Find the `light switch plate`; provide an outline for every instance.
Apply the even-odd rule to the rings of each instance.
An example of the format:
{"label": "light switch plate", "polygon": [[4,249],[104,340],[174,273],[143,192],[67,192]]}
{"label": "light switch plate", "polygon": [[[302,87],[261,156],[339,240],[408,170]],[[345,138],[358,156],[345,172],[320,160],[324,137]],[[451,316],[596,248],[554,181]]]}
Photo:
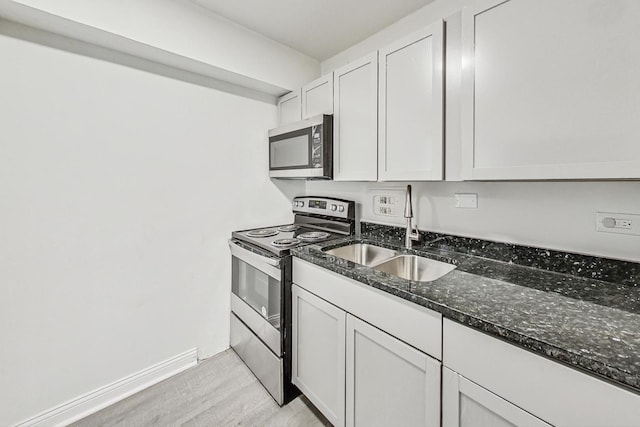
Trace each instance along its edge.
{"label": "light switch plate", "polygon": [[455,201],[455,208],[477,208],[478,206],[477,197],[477,193],[454,193]]}
{"label": "light switch plate", "polygon": [[605,212],[596,212],[596,230],[600,232],[614,233],[621,234],[640,235],[640,214],[629,214]]}

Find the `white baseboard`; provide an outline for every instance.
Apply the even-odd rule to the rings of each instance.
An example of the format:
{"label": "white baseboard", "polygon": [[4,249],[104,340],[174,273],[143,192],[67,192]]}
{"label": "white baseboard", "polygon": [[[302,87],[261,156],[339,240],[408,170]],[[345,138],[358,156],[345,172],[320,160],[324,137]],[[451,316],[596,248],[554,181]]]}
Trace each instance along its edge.
{"label": "white baseboard", "polygon": [[76,421],[161,381],[197,364],[197,349],[194,348],[107,385],[73,399],[17,424],[15,427],[21,427],[64,426]]}

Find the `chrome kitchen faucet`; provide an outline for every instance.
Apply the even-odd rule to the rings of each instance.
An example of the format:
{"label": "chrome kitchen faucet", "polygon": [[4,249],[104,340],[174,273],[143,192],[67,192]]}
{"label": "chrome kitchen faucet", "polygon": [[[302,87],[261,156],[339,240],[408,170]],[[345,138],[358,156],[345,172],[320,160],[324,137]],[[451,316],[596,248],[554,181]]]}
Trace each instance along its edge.
{"label": "chrome kitchen faucet", "polygon": [[413,211],[412,210],[412,198],[411,185],[407,185],[406,194],[406,199],[404,213],[404,217],[407,218],[407,222],[405,240],[405,247],[411,250],[413,241],[420,241],[421,236],[418,231],[417,227],[412,226]]}

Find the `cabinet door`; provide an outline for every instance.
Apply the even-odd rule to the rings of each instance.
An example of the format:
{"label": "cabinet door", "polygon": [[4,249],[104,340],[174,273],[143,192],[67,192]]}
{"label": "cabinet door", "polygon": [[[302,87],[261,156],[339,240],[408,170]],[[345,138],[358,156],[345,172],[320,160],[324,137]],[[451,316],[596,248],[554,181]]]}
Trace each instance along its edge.
{"label": "cabinet door", "polygon": [[304,119],[321,114],[333,114],[333,73],[330,73],[303,86],[302,91],[302,117]]}
{"label": "cabinet door", "polygon": [[443,367],[442,373],[443,377],[442,388],[442,407],[443,413],[442,423],[443,427],[521,427],[527,426],[536,427],[549,427],[550,425],[529,413],[463,377],[450,369]]}
{"label": "cabinet door", "polygon": [[463,26],[466,65],[463,76],[463,179],[607,179],[640,177],[640,40],[640,4],[637,0],[599,1],[569,0],[476,0],[464,11]]}
{"label": "cabinet door", "polygon": [[422,30],[379,51],[379,180],[443,180],[443,22],[439,21]]}
{"label": "cabinet door", "polygon": [[367,323],[347,314],[346,425],[366,427],[381,426],[426,426],[437,427],[440,423],[440,362],[415,349]]}
{"label": "cabinet door", "polygon": [[334,72],[334,180],[369,181],[377,181],[377,52],[366,57],[350,63]]}
{"label": "cabinet door", "polygon": [[334,426],[344,426],[345,406],[345,312],[312,294],[293,284],[292,293],[293,304],[292,309],[292,381],[302,392],[323,414]]}
{"label": "cabinet door", "polygon": [[282,125],[302,120],[301,107],[301,90],[297,89],[279,98],[278,103],[278,125]]}

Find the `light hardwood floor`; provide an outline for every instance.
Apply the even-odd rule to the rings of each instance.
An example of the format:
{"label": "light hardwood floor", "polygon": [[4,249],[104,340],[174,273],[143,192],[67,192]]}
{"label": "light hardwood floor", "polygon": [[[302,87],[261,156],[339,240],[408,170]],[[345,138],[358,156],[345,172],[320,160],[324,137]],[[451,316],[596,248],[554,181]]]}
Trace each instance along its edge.
{"label": "light hardwood floor", "polygon": [[231,349],[203,361],[196,366],[72,424],[75,427],[118,426],[269,426],[277,427],[282,426],[294,427],[299,426],[329,426],[331,425],[302,395],[283,407],[279,407],[235,353]]}

